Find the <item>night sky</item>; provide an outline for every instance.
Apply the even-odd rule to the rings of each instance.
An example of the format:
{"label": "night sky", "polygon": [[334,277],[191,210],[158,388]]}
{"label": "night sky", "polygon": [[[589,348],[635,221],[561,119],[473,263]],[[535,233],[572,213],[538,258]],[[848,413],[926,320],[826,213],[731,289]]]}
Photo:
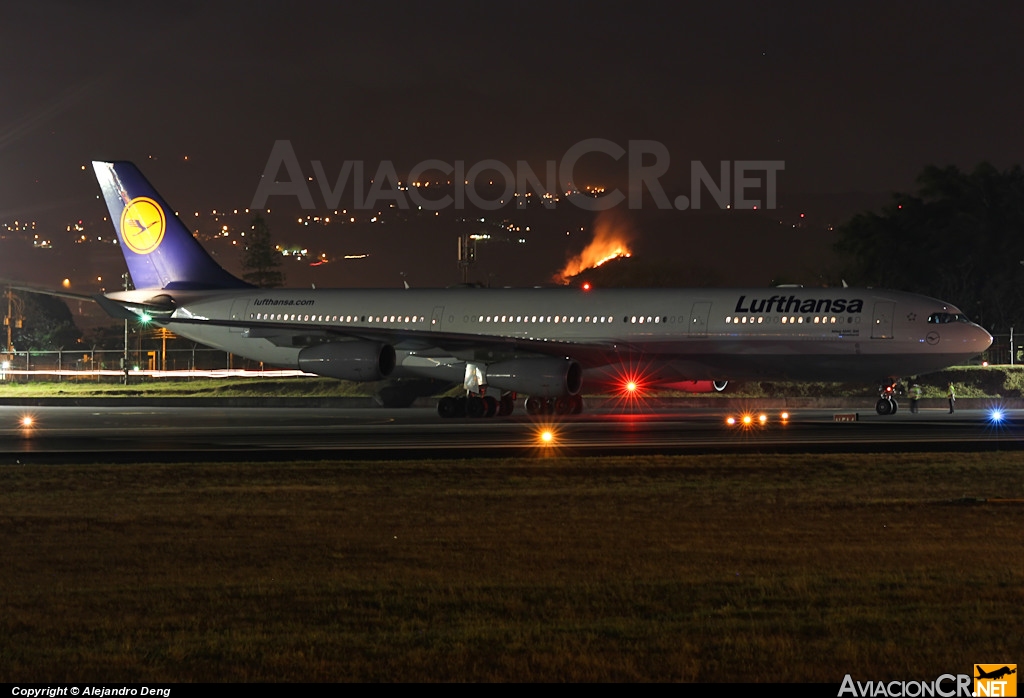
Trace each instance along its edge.
{"label": "night sky", "polygon": [[[134,159],[174,205],[190,210],[249,206],[275,140],[290,139],[306,174],[313,159],[335,174],[344,160],[393,161],[400,175],[419,160],[557,161],[573,143],[597,136],[624,145],[645,138],[665,144],[673,160],[666,182],[689,182],[689,161],[785,160],[778,182],[781,207],[807,196],[907,191],[925,164],[954,164],[968,169],[985,159],[1001,169],[1024,161],[1023,10],[1017,3],[774,3],[748,2],[686,4],[665,10],[666,3],[395,3],[367,6],[345,3],[169,3],[162,9],[118,2],[42,2],[5,7],[0,16],[0,222],[29,219],[62,229],[68,220],[104,216],[91,173],[80,169],[92,159]],[[592,169],[594,181],[614,184],[623,167],[598,158]],[[717,258],[717,243],[689,240]],[[668,223],[686,229],[686,211]],[[635,223],[642,240],[646,221]],[[415,252],[417,239],[403,242]]]}

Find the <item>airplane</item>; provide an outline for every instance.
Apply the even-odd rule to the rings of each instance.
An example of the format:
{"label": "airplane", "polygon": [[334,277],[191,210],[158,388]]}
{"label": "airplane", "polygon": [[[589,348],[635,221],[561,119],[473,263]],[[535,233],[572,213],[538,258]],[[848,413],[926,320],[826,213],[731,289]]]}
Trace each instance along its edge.
{"label": "airplane", "polygon": [[1000,679],[1008,675],[1016,674],[1016,669],[1011,670],[1007,665],[987,673],[981,669],[981,665],[975,665],[978,673],[977,679]]}
{"label": "airplane", "polygon": [[437,410],[442,417],[509,415],[522,394],[528,414],[581,412],[583,386],[612,387],[680,383],[707,390],[721,390],[729,380],[815,381],[875,381],[884,386],[875,410],[889,415],[898,409],[891,392],[897,376],[924,374],[966,361],[988,348],[993,337],[951,304],[912,293],[865,288],[629,289],[531,288],[345,289],[269,289],[253,287],[232,275],[216,263],[132,162],[92,162],[135,288],[93,297],[112,317],[149,320],[193,341],[271,365],[351,381],[433,379],[450,385],[462,383],[467,397],[440,399]]}

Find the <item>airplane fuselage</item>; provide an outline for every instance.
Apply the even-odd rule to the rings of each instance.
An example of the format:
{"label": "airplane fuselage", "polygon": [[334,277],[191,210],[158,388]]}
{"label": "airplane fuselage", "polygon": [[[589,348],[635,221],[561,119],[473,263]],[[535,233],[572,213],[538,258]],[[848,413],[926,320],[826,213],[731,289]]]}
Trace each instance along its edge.
{"label": "airplane fuselage", "polygon": [[[394,376],[411,375],[460,380],[466,361],[488,362],[534,356],[566,356],[592,372],[623,363],[644,362],[645,371],[659,380],[878,380],[891,376],[923,374],[965,361],[987,349],[992,338],[952,306],[936,299],[902,292],[852,288],[682,289],[486,289],[456,288],[401,290],[310,289],[185,292],[161,292],[175,299],[173,313],[161,320],[181,336],[274,366],[299,367],[302,348],[316,342],[344,341],[354,335],[393,344],[398,358]],[[108,294],[115,300],[143,302],[154,296],[151,290]]]}

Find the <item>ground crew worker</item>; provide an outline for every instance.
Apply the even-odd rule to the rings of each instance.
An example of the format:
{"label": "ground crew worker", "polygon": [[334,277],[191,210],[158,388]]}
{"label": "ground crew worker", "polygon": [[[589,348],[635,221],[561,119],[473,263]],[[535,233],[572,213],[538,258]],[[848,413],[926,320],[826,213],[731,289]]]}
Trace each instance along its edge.
{"label": "ground crew worker", "polygon": [[949,381],[948,388],[948,394],[949,412],[950,414],[954,413],[955,399],[955,391],[953,383]]}
{"label": "ground crew worker", "polygon": [[922,392],[920,385],[915,383],[911,388],[911,402],[910,409],[911,413],[918,413],[919,406],[919,402]]}

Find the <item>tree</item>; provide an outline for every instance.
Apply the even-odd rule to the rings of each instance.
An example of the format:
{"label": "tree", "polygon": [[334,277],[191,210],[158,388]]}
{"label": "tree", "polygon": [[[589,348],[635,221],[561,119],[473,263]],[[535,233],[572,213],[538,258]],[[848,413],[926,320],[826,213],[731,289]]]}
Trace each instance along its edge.
{"label": "tree", "polygon": [[71,348],[80,342],[83,333],[75,326],[72,314],[65,302],[57,297],[41,294],[27,292],[21,294],[24,304],[23,314],[24,322],[22,327],[13,331],[13,344],[18,351],[44,351]]}
{"label": "tree", "polygon": [[284,274],[276,268],[281,266],[281,259],[271,242],[269,228],[263,218],[258,215],[252,221],[251,231],[247,234],[242,263],[244,280],[257,286],[266,288],[283,286],[284,282]]}
{"label": "tree", "polygon": [[955,167],[927,167],[917,178],[918,191],[914,194],[893,194],[893,202],[878,213],[868,212],[859,214],[839,228],[838,251],[847,262],[845,277],[853,283],[912,291],[949,301],[991,329],[1005,330],[1011,325],[1021,326],[1024,321],[1024,210],[1024,171],[1018,165],[1003,172],[984,162],[968,174]]}

